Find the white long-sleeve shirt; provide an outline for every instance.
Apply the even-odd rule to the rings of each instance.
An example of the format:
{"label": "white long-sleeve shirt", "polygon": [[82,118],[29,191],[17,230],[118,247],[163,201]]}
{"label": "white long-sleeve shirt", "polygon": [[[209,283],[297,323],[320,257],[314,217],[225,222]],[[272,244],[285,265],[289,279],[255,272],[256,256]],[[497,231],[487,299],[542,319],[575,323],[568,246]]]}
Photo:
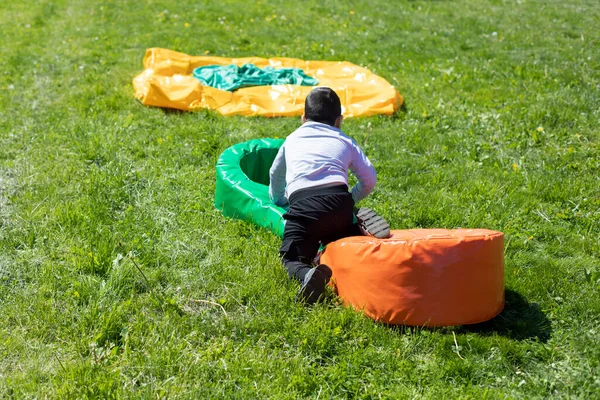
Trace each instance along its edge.
{"label": "white long-sleeve shirt", "polygon": [[326,124],[312,121],[307,121],[289,136],[279,150],[270,170],[270,179],[269,192],[271,200],[277,205],[285,205],[290,195],[300,189],[339,184],[348,184],[348,170],[356,176],[358,182],[350,191],[356,203],[369,195],[375,187],[377,177],[374,167],[355,141],[347,136],[339,129]]}

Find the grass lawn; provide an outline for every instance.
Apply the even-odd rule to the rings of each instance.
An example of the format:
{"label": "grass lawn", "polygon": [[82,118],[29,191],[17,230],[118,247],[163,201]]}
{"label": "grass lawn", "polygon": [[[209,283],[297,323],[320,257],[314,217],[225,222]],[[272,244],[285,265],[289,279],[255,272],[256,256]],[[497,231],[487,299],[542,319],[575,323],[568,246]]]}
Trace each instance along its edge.
{"label": "grass lawn", "polygon": [[[600,384],[600,7],[597,0],[295,1],[40,0],[35,2],[4,0],[0,6],[0,398],[379,398],[599,398]],[[216,158],[230,145],[253,138],[286,136],[298,126],[299,118],[263,118],[223,117],[212,111],[185,113],[145,107],[134,99],[131,79],[142,70],[142,56],[148,47],[164,47],[194,55],[288,57],[316,60],[346,60],[369,68],[395,85],[406,100],[406,107],[394,115],[345,120],[344,130],[362,146],[379,172],[378,188],[363,204],[378,210],[396,228],[487,228],[505,232],[506,308],[495,320],[477,325],[432,330],[384,326],[340,305],[336,299],[309,309],[293,304],[297,285],[287,279],[277,257],[279,241],[272,233],[243,222],[223,218],[213,206]]]}

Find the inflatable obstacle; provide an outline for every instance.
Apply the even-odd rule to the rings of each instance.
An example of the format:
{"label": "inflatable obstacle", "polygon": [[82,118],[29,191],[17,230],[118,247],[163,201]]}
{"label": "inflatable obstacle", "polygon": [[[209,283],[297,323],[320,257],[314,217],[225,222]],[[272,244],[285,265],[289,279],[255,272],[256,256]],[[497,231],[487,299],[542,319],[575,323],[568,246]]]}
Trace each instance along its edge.
{"label": "inflatable obstacle", "polygon": [[[365,236],[348,237],[328,244],[320,259],[332,269],[333,275],[330,283],[345,304],[365,313],[369,317],[382,323],[418,326],[447,326],[477,323],[491,319],[504,309],[503,233],[484,229],[412,229],[408,230],[392,230],[390,238],[381,239]],[[256,139],[234,145],[223,152],[217,161],[215,205],[224,215],[252,222],[282,237],[285,224],[285,209],[272,204],[268,195],[269,170],[283,139]]]}
{"label": "inflatable obstacle", "polygon": [[287,211],[271,202],[268,191],[269,179],[269,170],[284,139],[255,139],[231,146],[222,153],[217,162],[216,169],[216,187],[214,204],[217,209],[222,210],[223,215],[251,222],[259,226],[267,228],[282,238],[285,224],[285,220],[281,216]]}
{"label": "inflatable obstacle", "polygon": [[171,108],[190,111],[206,108],[215,110],[224,115],[265,116],[269,117],[282,116],[298,116],[303,113],[305,96],[312,90],[313,86],[281,85],[247,87],[231,92],[203,85],[192,74],[197,67],[253,64],[259,68],[271,67],[276,68],[299,68],[306,74],[318,81],[318,85],[331,87],[340,97],[345,118],[378,114],[391,114],[403,104],[403,98],[389,82],[367,69],[348,62],[308,61],[292,58],[262,58],[256,57],[230,58],[207,56],[193,56],[161,48],[151,48],[146,50],[143,63],[145,70],[133,79],[135,95],[144,105]]}
{"label": "inflatable obstacle", "polygon": [[393,230],[390,238],[380,239],[365,236],[344,238],[328,244],[321,258],[321,262],[329,266],[333,272],[331,284],[344,303],[364,312],[368,316],[383,323],[419,326],[447,326],[477,323],[491,319],[502,311],[504,304],[504,292],[503,233],[484,229],[413,229],[409,230]]}

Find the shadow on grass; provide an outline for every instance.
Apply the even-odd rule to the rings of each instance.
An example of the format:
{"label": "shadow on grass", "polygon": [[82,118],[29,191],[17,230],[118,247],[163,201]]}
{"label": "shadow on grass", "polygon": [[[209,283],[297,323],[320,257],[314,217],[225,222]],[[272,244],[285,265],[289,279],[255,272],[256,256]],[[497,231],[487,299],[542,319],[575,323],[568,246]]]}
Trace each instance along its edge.
{"label": "shadow on grass", "polygon": [[160,107],[161,111],[166,115],[178,115],[185,114],[189,113],[189,111],[179,110],[181,109],[170,108],[164,107]]}
{"label": "shadow on grass", "polygon": [[485,335],[498,334],[512,339],[519,340],[536,339],[545,344],[550,338],[552,333],[551,323],[537,303],[529,303],[522,295],[515,291],[508,289],[505,292],[505,306],[503,310],[499,315],[488,321],[476,324],[462,326],[459,331],[466,332],[472,332]]}
{"label": "shadow on grass", "polygon": [[522,295],[515,291],[508,289],[505,292],[505,305],[503,310],[500,314],[488,321],[475,324],[452,327],[420,327],[400,325],[385,325],[389,328],[400,333],[405,333],[406,331],[423,330],[446,332],[453,331],[457,333],[476,333],[482,335],[499,335],[516,340],[537,340],[545,344],[550,338],[552,333],[552,329],[550,321],[546,316],[537,303],[529,303]]}
{"label": "shadow on grass", "polygon": [[401,121],[405,119],[407,115],[408,111],[407,105],[406,103],[406,99],[405,99],[399,108],[394,112],[390,115],[390,116],[393,121],[397,121],[397,120]]}

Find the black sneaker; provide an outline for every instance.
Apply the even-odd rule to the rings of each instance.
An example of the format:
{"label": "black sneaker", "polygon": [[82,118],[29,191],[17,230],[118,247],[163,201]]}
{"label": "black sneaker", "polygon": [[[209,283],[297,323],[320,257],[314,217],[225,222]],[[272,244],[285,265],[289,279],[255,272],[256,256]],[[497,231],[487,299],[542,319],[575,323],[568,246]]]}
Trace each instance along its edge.
{"label": "black sneaker", "polygon": [[331,269],[326,264],[321,264],[312,269],[306,274],[301,287],[296,297],[296,303],[303,303],[309,305],[316,303],[324,292],[325,286],[329,281],[332,275]]}
{"label": "black sneaker", "polygon": [[360,208],[356,215],[358,223],[361,229],[365,235],[374,237],[382,239],[390,237],[390,229],[389,225],[386,220],[377,214],[372,210],[368,208]]}

